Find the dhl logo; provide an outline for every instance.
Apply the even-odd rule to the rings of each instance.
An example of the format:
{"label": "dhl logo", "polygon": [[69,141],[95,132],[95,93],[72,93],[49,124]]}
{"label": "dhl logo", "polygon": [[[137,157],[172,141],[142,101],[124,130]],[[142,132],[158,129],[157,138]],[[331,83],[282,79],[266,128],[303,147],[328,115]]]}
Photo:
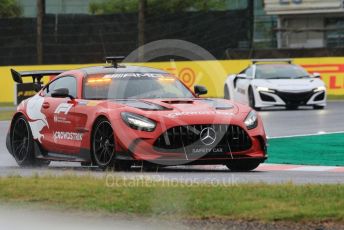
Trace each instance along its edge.
{"label": "dhl logo", "polygon": [[307,71],[311,73],[315,73],[316,72],[321,74],[322,78],[326,83],[329,90],[333,90],[335,91],[340,90],[344,90],[344,64],[308,64],[306,65],[302,65]]}

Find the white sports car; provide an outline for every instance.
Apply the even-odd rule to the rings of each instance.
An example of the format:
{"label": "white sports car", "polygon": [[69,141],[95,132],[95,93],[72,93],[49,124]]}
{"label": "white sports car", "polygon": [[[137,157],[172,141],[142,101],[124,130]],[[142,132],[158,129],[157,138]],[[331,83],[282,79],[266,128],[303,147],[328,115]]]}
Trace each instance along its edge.
{"label": "white sports car", "polygon": [[284,106],[288,109],[296,109],[300,106],[311,106],[315,109],[324,109],[326,105],[326,89],[325,84],[320,78],[320,74],[315,73],[311,75],[304,69],[300,66],[291,63],[291,60],[278,59],[274,60],[265,60],[253,60],[253,64],[238,74],[236,75],[229,75],[225,83],[224,94],[226,99],[231,99],[248,105],[257,110],[265,107],[280,106]]}

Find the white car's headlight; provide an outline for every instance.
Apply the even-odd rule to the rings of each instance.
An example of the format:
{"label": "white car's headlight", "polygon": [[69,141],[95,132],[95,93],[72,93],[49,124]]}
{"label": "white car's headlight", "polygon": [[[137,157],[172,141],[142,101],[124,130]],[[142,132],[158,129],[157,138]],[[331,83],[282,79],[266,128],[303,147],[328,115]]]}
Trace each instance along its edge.
{"label": "white car's headlight", "polygon": [[258,86],[256,87],[257,91],[264,92],[275,93],[275,90],[265,87],[262,87]]}
{"label": "white car's headlight", "polygon": [[315,88],[314,91],[315,92],[325,91],[326,89],[326,87],[325,86],[322,86]]}
{"label": "white car's headlight", "polygon": [[130,127],[134,129],[151,132],[154,131],[155,127],[156,127],[156,123],[148,118],[145,117],[134,113],[124,112],[122,112],[121,115],[124,122]]}
{"label": "white car's headlight", "polygon": [[248,117],[246,117],[244,122],[248,130],[253,129],[257,127],[258,125],[258,117],[256,111],[252,110],[247,116]]}

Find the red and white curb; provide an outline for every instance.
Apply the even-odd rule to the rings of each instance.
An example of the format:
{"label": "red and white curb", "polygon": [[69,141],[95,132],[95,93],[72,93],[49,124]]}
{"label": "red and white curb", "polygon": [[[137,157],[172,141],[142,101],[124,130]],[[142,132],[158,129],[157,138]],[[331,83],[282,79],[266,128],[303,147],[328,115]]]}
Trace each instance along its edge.
{"label": "red and white curb", "polygon": [[296,165],[276,164],[262,164],[255,170],[258,171],[298,171],[317,172],[344,172],[344,167],[328,166],[314,166]]}
{"label": "red and white curb", "polygon": [[[330,166],[314,166],[308,165],[310,166],[302,165],[301,165],[279,164],[261,164],[258,168],[253,171],[261,171],[265,172],[274,171],[293,171],[314,172],[339,172],[344,173],[344,167]],[[213,166],[215,165],[205,165],[201,166],[176,166],[175,168],[203,170],[225,170],[228,168],[227,167],[219,165]]]}

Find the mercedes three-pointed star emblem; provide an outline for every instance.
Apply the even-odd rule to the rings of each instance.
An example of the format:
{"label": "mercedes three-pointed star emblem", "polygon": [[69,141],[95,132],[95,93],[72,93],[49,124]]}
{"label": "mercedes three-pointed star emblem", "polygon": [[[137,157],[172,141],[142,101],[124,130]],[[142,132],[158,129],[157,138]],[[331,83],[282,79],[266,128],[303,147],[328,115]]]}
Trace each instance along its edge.
{"label": "mercedes three-pointed star emblem", "polygon": [[210,127],[206,127],[208,128],[204,128],[201,132],[200,135],[200,139],[203,144],[208,146],[213,144],[216,140],[216,133],[214,129]]}

